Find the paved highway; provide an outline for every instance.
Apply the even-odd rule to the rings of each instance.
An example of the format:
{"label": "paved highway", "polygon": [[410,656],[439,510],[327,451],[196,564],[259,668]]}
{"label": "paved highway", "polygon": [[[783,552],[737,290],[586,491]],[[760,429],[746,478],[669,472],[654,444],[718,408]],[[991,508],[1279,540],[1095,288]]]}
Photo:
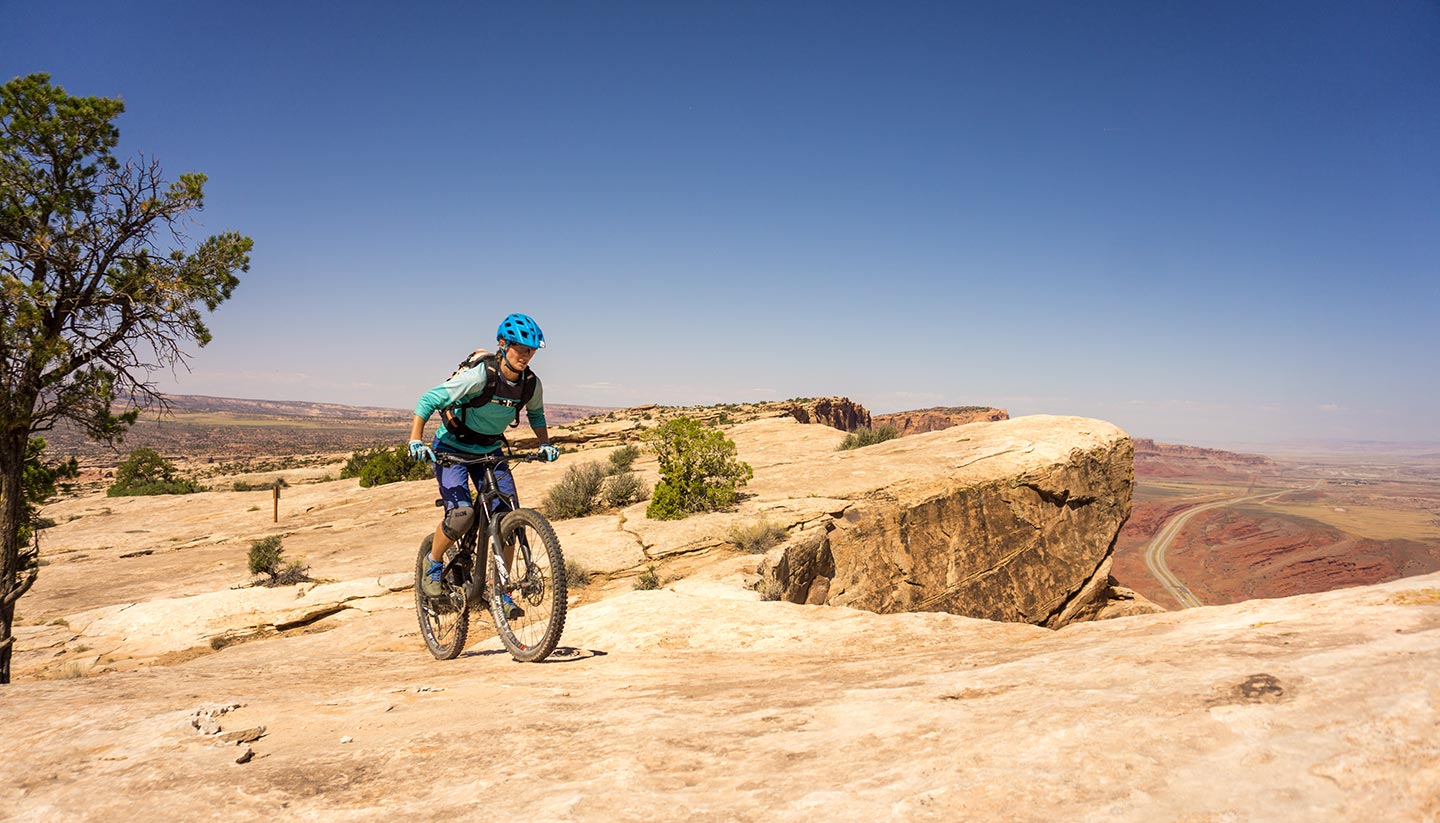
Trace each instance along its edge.
{"label": "paved highway", "polygon": [[1286,489],[1277,491],[1220,500],[1196,506],[1179,513],[1166,522],[1145,549],[1145,562],[1150,572],[1168,593],[1184,608],[1200,607],[1204,604],[1166,567],[1165,554],[1171,542],[1192,516],[1208,510],[1240,503],[1277,497],[1295,490]]}

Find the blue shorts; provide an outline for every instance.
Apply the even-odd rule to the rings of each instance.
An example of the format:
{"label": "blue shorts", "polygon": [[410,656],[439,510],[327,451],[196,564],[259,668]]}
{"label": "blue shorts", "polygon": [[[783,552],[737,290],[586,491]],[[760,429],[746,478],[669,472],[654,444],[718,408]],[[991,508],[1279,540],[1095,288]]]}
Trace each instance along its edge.
{"label": "blue shorts", "polygon": [[[444,507],[447,512],[456,507],[473,505],[470,490],[471,483],[479,490],[484,481],[484,468],[435,464],[435,473]],[[497,485],[502,494],[510,495],[518,501],[518,494],[508,463],[501,461],[494,468]],[[442,449],[437,439],[433,447],[435,451],[464,456],[474,456],[448,449]],[[508,503],[503,500],[496,500],[491,511],[509,509]]]}

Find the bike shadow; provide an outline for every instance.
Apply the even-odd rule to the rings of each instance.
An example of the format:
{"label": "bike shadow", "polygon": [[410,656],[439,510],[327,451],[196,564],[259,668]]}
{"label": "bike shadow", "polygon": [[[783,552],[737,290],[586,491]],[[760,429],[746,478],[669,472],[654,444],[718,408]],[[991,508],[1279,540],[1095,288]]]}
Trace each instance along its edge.
{"label": "bike shadow", "polygon": [[[566,663],[606,656],[608,652],[602,650],[586,649],[571,647],[557,647],[553,652],[543,660],[537,662],[537,664],[549,664]],[[502,649],[473,649],[462,652],[460,658],[479,657],[508,656],[508,651]]]}

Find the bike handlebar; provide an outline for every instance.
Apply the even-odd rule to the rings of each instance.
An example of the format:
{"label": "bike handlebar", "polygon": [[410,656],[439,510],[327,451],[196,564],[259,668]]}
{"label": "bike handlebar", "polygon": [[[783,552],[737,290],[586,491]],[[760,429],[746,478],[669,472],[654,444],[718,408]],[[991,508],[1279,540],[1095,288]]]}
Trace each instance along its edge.
{"label": "bike handlebar", "polygon": [[494,465],[503,461],[512,460],[519,462],[543,462],[544,458],[539,453],[523,455],[499,453],[466,457],[452,452],[434,452],[434,463],[446,465],[475,466]]}

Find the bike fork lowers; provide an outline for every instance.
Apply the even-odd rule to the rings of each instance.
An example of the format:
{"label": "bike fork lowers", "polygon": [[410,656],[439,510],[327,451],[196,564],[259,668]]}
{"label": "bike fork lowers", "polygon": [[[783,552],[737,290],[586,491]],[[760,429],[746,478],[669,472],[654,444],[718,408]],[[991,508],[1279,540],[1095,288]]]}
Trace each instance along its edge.
{"label": "bike fork lowers", "polygon": [[502,512],[497,512],[490,520],[487,531],[487,538],[493,567],[490,571],[496,575],[497,584],[502,591],[508,590],[510,586],[510,579],[504,556],[503,547],[500,536],[500,523]]}

